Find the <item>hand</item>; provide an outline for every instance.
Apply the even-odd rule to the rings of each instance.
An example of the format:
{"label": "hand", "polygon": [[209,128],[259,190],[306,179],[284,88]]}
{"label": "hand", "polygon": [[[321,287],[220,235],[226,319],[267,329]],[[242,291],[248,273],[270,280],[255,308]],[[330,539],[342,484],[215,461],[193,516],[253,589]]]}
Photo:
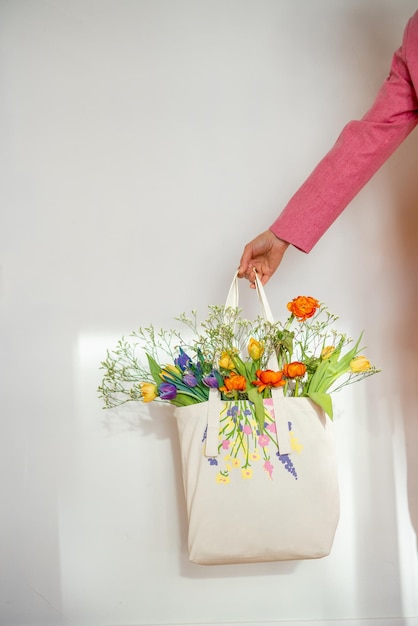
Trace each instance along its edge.
{"label": "hand", "polygon": [[239,278],[246,278],[251,282],[250,287],[255,288],[255,278],[254,271],[255,269],[262,284],[265,285],[274,273],[280,264],[283,256],[290,243],[280,240],[272,231],[268,230],[259,235],[245,246],[240,262],[238,273]]}

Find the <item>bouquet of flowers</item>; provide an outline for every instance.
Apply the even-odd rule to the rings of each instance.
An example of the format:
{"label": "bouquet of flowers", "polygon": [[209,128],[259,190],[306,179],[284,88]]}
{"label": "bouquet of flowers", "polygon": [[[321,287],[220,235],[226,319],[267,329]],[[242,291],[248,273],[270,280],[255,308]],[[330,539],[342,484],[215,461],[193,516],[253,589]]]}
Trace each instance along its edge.
{"label": "bouquet of flowers", "polygon": [[195,310],[190,315],[182,314],[175,319],[188,330],[184,335],[178,330],[157,329],[152,325],[140,328],[120,340],[115,348],[107,352],[107,357],[101,364],[104,374],[99,393],[106,409],[131,401],[160,401],[170,403],[178,407],[207,401],[210,389],[218,389],[223,400],[248,400],[253,404],[261,433],[264,425],[263,400],[270,397],[272,388],[281,387],[285,397],[308,397],[323,408],[332,420],[332,403],[330,394],[346,386],[379,372],[362,353],[361,336],[355,341],[334,328],[337,317],[328,311],[327,307],[313,297],[299,296],[288,303],[288,316],[285,322],[272,323],[259,316],[254,322],[243,318],[241,309],[234,307],[210,306],[208,317],[199,324]]}

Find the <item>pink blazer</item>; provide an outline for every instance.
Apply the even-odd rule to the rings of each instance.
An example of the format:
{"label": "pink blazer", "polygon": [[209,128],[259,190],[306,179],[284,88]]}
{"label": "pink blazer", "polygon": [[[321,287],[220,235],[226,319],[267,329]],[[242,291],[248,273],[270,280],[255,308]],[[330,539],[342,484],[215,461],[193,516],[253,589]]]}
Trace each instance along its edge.
{"label": "pink blazer", "polygon": [[394,54],[389,76],[385,81],[379,91],[372,107],[361,120],[348,122],[330,152],[324,157],[289,202],[280,215],[270,228],[277,236],[304,251],[309,252],[342,211],[415,127],[418,121],[418,10],[408,22],[404,33],[402,45]]}

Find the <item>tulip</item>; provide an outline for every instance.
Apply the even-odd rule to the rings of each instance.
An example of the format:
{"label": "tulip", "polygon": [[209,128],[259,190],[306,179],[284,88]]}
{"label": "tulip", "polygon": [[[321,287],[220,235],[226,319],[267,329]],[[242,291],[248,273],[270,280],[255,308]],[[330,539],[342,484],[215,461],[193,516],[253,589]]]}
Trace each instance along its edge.
{"label": "tulip", "polygon": [[152,383],[143,383],[140,385],[140,389],[142,396],[143,403],[144,402],[150,402],[154,400],[158,395],[158,391],[156,385]]}
{"label": "tulip", "polygon": [[301,322],[313,316],[320,305],[319,301],[314,298],[310,296],[299,296],[288,303],[287,307],[296,318]]}
{"label": "tulip", "polygon": [[217,388],[219,387],[219,383],[217,377],[212,373],[209,375],[204,377],[202,380],[203,383],[210,388]]}
{"label": "tulip", "polygon": [[335,346],[331,346],[333,345],[324,347],[322,351],[320,356],[322,360],[326,360],[326,359],[330,358],[331,354],[335,351]]}
{"label": "tulip", "polygon": [[257,370],[256,372],[257,380],[252,382],[253,385],[257,386],[260,393],[267,388],[285,386],[285,380],[283,380],[283,375],[282,371],[264,370]]}
{"label": "tulip", "polygon": [[221,357],[219,361],[219,367],[220,367],[224,369],[230,370],[234,369],[235,366],[233,361],[230,355],[227,351],[223,351],[221,355]]}
{"label": "tulip", "polygon": [[260,359],[264,351],[264,347],[263,343],[258,341],[253,338],[250,338],[248,346],[248,352],[250,357],[255,361]]}
{"label": "tulip", "polygon": [[193,374],[189,373],[188,373],[183,376],[183,382],[189,387],[196,387],[198,383],[198,382],[196,378]]}
{"label": "tulip", "polygon": [[371,369],[371,365],[370,361],[364,356],[360,355],[356,357],[350,362],[350,368],[353,373],[358,373],[365,372]]}
{"label": "tulip", "polygon": [[178,379],[181,372],[177,366],[171,364],[167,364],[164,368],[160,373],[161,378],[165,381],[172,381]]}
{"label": "tulip", "polygon": [[172,400],[176,397],[177,393],[177,389],[174,384],[168,383],[163,383],[159,385],[158,390],[160,398],[164,400]]}
{"label": "tulip", "polygon": [[286,378],[290,378],[303,377],[306,372],[306,367],[304,363],[300,362],[292,362],[283,366],[283,373]]}
{"label": "tulip", "polygon": [[175,359],[175,365],[183,371],[188,367],[190,366],[191,362],[191,361],[190,357],[186,354],[182,348],[180,348],[180,352],[179,356]]}

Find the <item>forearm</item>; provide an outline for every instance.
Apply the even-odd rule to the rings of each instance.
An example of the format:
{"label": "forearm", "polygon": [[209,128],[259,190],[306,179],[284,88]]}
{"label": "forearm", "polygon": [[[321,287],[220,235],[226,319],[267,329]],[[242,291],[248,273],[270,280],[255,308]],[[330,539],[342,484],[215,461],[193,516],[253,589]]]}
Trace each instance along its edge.
{"label": "forearm", "polygon": [[308,253],[340,214],[418,123],[415,115],[408,120],[386,127],[381,123],[375,123],[364,120],[350,122],[344,129],[334,146],[318,165],[292,198],[279,217],[270,228],[275,235]]}
{"label": "forearm", "polygon": [[[416,46],[415,39],[408,39],[408,27],[405,32],[403,45],[394,55],[389,76],[382,86],[371,109],[361,120],[349,122],[343,130],[334,146],[319,164],[286,206],[282,213],[270,228],[276,236],[291,243],[305,252],[309,252],[319,239],[351,201],[414,128],[418,122],[418,105],[416,93],[409,72],[406,59],[411,50],[416,55]],[[414,21],[414,38],[417,34],[417,25]]]}

